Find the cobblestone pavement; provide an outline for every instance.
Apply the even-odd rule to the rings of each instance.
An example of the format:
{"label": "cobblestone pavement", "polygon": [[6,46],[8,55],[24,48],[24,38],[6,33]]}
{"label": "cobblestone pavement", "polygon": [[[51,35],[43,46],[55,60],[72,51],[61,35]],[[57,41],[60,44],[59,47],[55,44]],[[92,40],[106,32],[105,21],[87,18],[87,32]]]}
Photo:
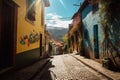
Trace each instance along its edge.
{"label": "cobblestone pavement", "polygon": [[57,55],[59,56],[54,56],[52,60],[51,58],[51,60],[47,65],[42,72],[37,75],[33,80],[109,80],[103,76],[97,72],[96,72],[90,68],[84,65],[84,64],[77,60],[73,57],[69,55]]}

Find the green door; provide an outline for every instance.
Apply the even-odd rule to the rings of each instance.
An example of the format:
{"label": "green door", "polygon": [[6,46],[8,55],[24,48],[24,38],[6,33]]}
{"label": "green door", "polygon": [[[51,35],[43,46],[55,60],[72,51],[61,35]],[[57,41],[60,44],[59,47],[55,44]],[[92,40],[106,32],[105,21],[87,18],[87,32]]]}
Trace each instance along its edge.
{"label": "green door", "polygon": [[98,25],[96,25],[98,24],[94,25],[94,50],[95,58],[99,58],[99,47],[98,34]]}

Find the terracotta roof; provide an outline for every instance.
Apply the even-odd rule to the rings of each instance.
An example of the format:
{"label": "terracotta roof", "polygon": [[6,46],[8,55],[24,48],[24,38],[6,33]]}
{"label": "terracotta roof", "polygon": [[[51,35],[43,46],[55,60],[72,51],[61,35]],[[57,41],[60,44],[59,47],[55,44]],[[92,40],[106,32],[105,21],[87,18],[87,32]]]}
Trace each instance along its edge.
{"label": "terracotta roof", "polygon": [[57,41],[59,40],[52,39],[52,41],[56,46],[60,46],[60,47],[64,46],[64,43],[61,41]]}

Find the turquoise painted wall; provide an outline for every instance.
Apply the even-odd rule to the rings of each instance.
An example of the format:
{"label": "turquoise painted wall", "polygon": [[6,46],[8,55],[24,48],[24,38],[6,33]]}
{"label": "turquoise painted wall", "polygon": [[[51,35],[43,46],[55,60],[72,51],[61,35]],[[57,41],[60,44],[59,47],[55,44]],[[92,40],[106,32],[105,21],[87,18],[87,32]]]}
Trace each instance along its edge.
{"label": "turquoise painted wall", "polygon": [[82,12],[82,18],[83,20],[92,9],[92,7],[93,6],[89,5],[85,7]]}
{"label": "turquoise painted wall", "polygon": [[89,5],[84,9],[86,10],[83,10],[82,14],[85,14],[81,16],[83,16],[83,20],[82,18],[83,22],[83,28],[84,26],[83,33],[84,31],[83,37],[84,47],[86,48],[90,47],[91,50],[94,54],[94,46],[95,48],[94,41],[94,25],[98,25],[98,41],[99,49],[99,53],[101,53],[102,49],[102,45],[101,45],[103,41],[104,36],[103,33],[102,28],[100,23],[99,10],[94,13],[93,15],[92,10],[92,9],[90,5]]}

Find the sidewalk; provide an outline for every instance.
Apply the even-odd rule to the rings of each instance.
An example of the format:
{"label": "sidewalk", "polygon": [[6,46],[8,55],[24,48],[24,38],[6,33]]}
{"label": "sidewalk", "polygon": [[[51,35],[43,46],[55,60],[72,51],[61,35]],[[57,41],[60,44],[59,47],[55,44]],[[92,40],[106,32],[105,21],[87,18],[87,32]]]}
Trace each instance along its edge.
{"label": "sidewalk", "polygon": [[33,78],[37,73],[41,72],[45,65],[48,63],[50,59],[48,58],[49,59],[44,59],[32,64],[32,65],[26,67],[16,71],[13,73],[7,75],[3,75],[1,78],[0,76],[0,80],[31,80],[31,78]]}
{"label": "sidewalk", "polygon": [[95,60],[85,58],[79,55],[72,54],[72,56],[76,58],[76,59],[80,61],[89,67],[102,74],[108,78],[110,79],[108,80],[120,80],[120,72],[114,72],[103,67],[102,68],[102,64],[99,63],[94,61]]}

